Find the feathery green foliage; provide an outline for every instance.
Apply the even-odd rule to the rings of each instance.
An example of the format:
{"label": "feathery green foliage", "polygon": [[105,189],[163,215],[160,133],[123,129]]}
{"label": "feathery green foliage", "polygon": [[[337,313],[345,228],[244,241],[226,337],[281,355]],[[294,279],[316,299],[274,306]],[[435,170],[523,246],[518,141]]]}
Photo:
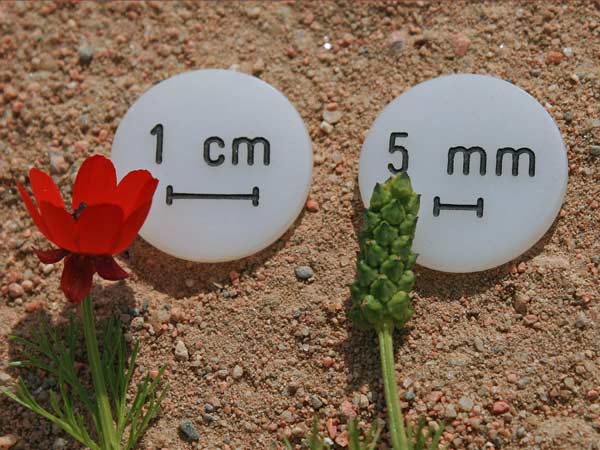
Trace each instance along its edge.
{"label": "feathery green foliage", "polygon": [[[12,339],[22,344],[29,353],[29,360],[12,363],[13,366],[28,366],[43,370],[55,379],[58,392],[50,391],[50,410],[45,409],[33,396],[23,381],[19,380],[16,392],[4,387],[0,388],[0,392],[25,407],[53,422],[74,438],[92,450],[102,450],[111,446],[123,450],[133,450],[148,427],[150,422],[156,416],[167,389],[158,390],[164,370],[164,366],[153,380],[148,374],[140,383],[132,403],[127,401],[127,394],[133,378],[139,346],[137,342],[127,360],[126,355],[126,346],[121,326],[115,318],[109,320],[101,335],[103,351],[100,355],[104,378],[109,391],[110,406],[114,415],[113,432],[115,441],[113,445],[105,441],[100,430],[101,425],[100,412],[95,397],[81,380],[76,359],[80,331],[72,317],[63,337],[56,329],[44,324],[31,341],[15,335]],[[90,434],[87,427],[91,422],[97,433]]]}

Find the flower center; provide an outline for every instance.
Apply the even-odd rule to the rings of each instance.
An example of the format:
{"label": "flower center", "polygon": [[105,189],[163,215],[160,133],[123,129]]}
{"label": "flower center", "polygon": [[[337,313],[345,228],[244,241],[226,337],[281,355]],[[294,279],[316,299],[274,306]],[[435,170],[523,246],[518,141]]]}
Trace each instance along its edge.
{"label": "flower center", "polygon": [[78,207],[72,214],[72,215],[75,220],[77,220],[79,216],[87,206],[88,205],[84,202],[81,202]]}

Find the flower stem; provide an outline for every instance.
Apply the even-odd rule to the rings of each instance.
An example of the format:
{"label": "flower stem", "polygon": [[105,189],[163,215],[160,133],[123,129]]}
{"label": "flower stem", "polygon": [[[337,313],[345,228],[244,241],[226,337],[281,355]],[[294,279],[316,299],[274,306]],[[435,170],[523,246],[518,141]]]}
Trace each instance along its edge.
{"label": "flower stem", "polygon": [[98,409],[100,442],[103,450],[118,450],[120,445],[117,441],[114,426],[110,403],[106,387],[95,328],[91,296],[88,294],[83,301],[83,325],[89,364],[96,396],[96,400]]}
{"label": "flower stem", "polygon": [[408,450],[403,418],[400,406],[395,374],[395,367],[392,334],[393,336],[394,324],[390,321],[385,321],[377,330],[379,342],[383,381],[387,408],[388,412],[390,433],[393,450]]}

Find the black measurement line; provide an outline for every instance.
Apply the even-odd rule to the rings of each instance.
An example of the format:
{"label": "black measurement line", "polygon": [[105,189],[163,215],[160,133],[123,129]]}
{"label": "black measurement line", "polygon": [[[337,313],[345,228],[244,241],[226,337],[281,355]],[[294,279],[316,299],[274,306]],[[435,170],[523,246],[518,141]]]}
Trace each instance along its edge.
{"label": "black measurement line", "polygon": [[471,205],[443,203],[440,202],[440,196],[435,196],[433,203],[433,213],[434,217],[438,217],[441,210],[453,210],[472,211],[476,211],[477,217],[482,217],[484,210],[484,199],[480,197],[475,205]]}
{"label": "black measurement line", "polygon": [[253,206],[257,207],[259,204],[259,188],[254,186],[251,194],[226,194],[204,193],[184,193],[174,192],[172,185],[168,185],[166,189],[166,202],[168,205],[172,204],[174,199],[198,199],[221,200],[251,200]]}

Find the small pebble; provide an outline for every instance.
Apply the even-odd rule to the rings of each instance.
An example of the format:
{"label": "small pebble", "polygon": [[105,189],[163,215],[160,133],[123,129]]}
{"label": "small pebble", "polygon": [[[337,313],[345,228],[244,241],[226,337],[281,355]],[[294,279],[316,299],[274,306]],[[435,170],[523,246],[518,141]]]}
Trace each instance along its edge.
{"label": "small pebble", "polygon": [[179,426],[179,430],[183,439],[188,442],[194,442],[199,441],[200,437],[193,423],[189,420],[183,420]]}
{"label": "small pebble", "polygon": [[315,395],[312,395],[310,399],[312,407],[316,410],[320,409],[323,405],[323,403],[319,397]]}
{"label": "small pebble", "polygon": [[600,157],[600,145],[591,145],[590,150],[591,155],[596,157]]}
{"label": "small pebble", "polygon": [[78,52],[79,62],[82,66],[86,66],[91,63],[94,55],[94,49],[89,43],[85,42],[79,47]]}
{"label": "small pebble", "polygon": [[18,298],[23,296],[25,292],[23,288],[20,284],[16,283],[11,283],[8,288],[8,292],[10,297],[14,299]]}
{"label": "small pebble", "polygon": [[575,382],[573,378],[574,377],[566,377],[563,381],[564,384],[568,389],[573,390],[575,387]]}
{"label": "small pebble", "polygon": [[52,448],[52,450],[64,450],[68,448],[68,442],[64,439],[60,437],[58,437],[54,442]]}
{"label": "small pebble", "polygon": [[180,339],[178,339],[176,343],[174,351],[175,357],[176,360],[181,361],[186,361],[189,359],[189,355],[188,350],[184,342]]}
{"label": "small pebble", "polygon": [[517,293],[515,296],[513,305],[516,312],[522,315],[526,315],[528,310],[528,304],[530,300],[530,298],[526,295],[521,293]]}
{"label": "small pebble", "polygon": [[325,109],[322,114],[323,120],[329,123],[330,124],[334,124],[340,121],[342,116],[342,112],[338,110],[331,110]]}
{"label": "small pebble", "polygon": [[329,123],[325,121],[322,121],[320,125],[320,129],[327,134],[329,134],[333,131],[334,127]]}
{"label": "small pebble", "polygon": [[454,404],[447,404],[445,408],[445,417],[451,419],[452,419],[456,418],[457,414]]}
{"label": "small pebble", "polygon": [[493,405],[492,409],[492,413],[495,415],[500,415],[505,413],[509,411],[510,407],[507,402],[503,401],[496,401]]}
{"label": "small pebble", "polygon": [[18,441],[20,439],[15,435],[11,434],[7,434],[9,435],[0,436],[0,449],[9,449],[13,447]]}
{"label": "small pebble", "polygon": [[310,212],[318,212],[319,210],[319,205],[315,200],[311,199],[309,199],[306,203],[306,209]]}
{"label": "small pebble", "polygon": [[295,273],[296,277],[300,280],[307,280],[313,277],[314,273],[311,267],[307,266],[299,266],[295,268]]}
{"label": "small pebble", "polygon": [[573,119],[573,115],[572,112],[568,111],[566,112],[565,112],[563,116],[564,120],[568,123],[571,123]]}
{"label": "small pebble", "polygon": [[232,375],[235,380],[239,380],[243,376],[244,372],[243,368],[241,366],[237,365],[233,368]]}
{"label": "small pebble", "polygon": [[550,51],[547,55],[547,61],[553,64],[558,64],[562,61],[564,57],[563,53],[555,51]]}
{"label": "small pebble", "polygon": [[466,412],[468,412],[472,410],[474,405],[472,399],[466,396],[464,396],[459,399],[459,405],[462,410]]}

